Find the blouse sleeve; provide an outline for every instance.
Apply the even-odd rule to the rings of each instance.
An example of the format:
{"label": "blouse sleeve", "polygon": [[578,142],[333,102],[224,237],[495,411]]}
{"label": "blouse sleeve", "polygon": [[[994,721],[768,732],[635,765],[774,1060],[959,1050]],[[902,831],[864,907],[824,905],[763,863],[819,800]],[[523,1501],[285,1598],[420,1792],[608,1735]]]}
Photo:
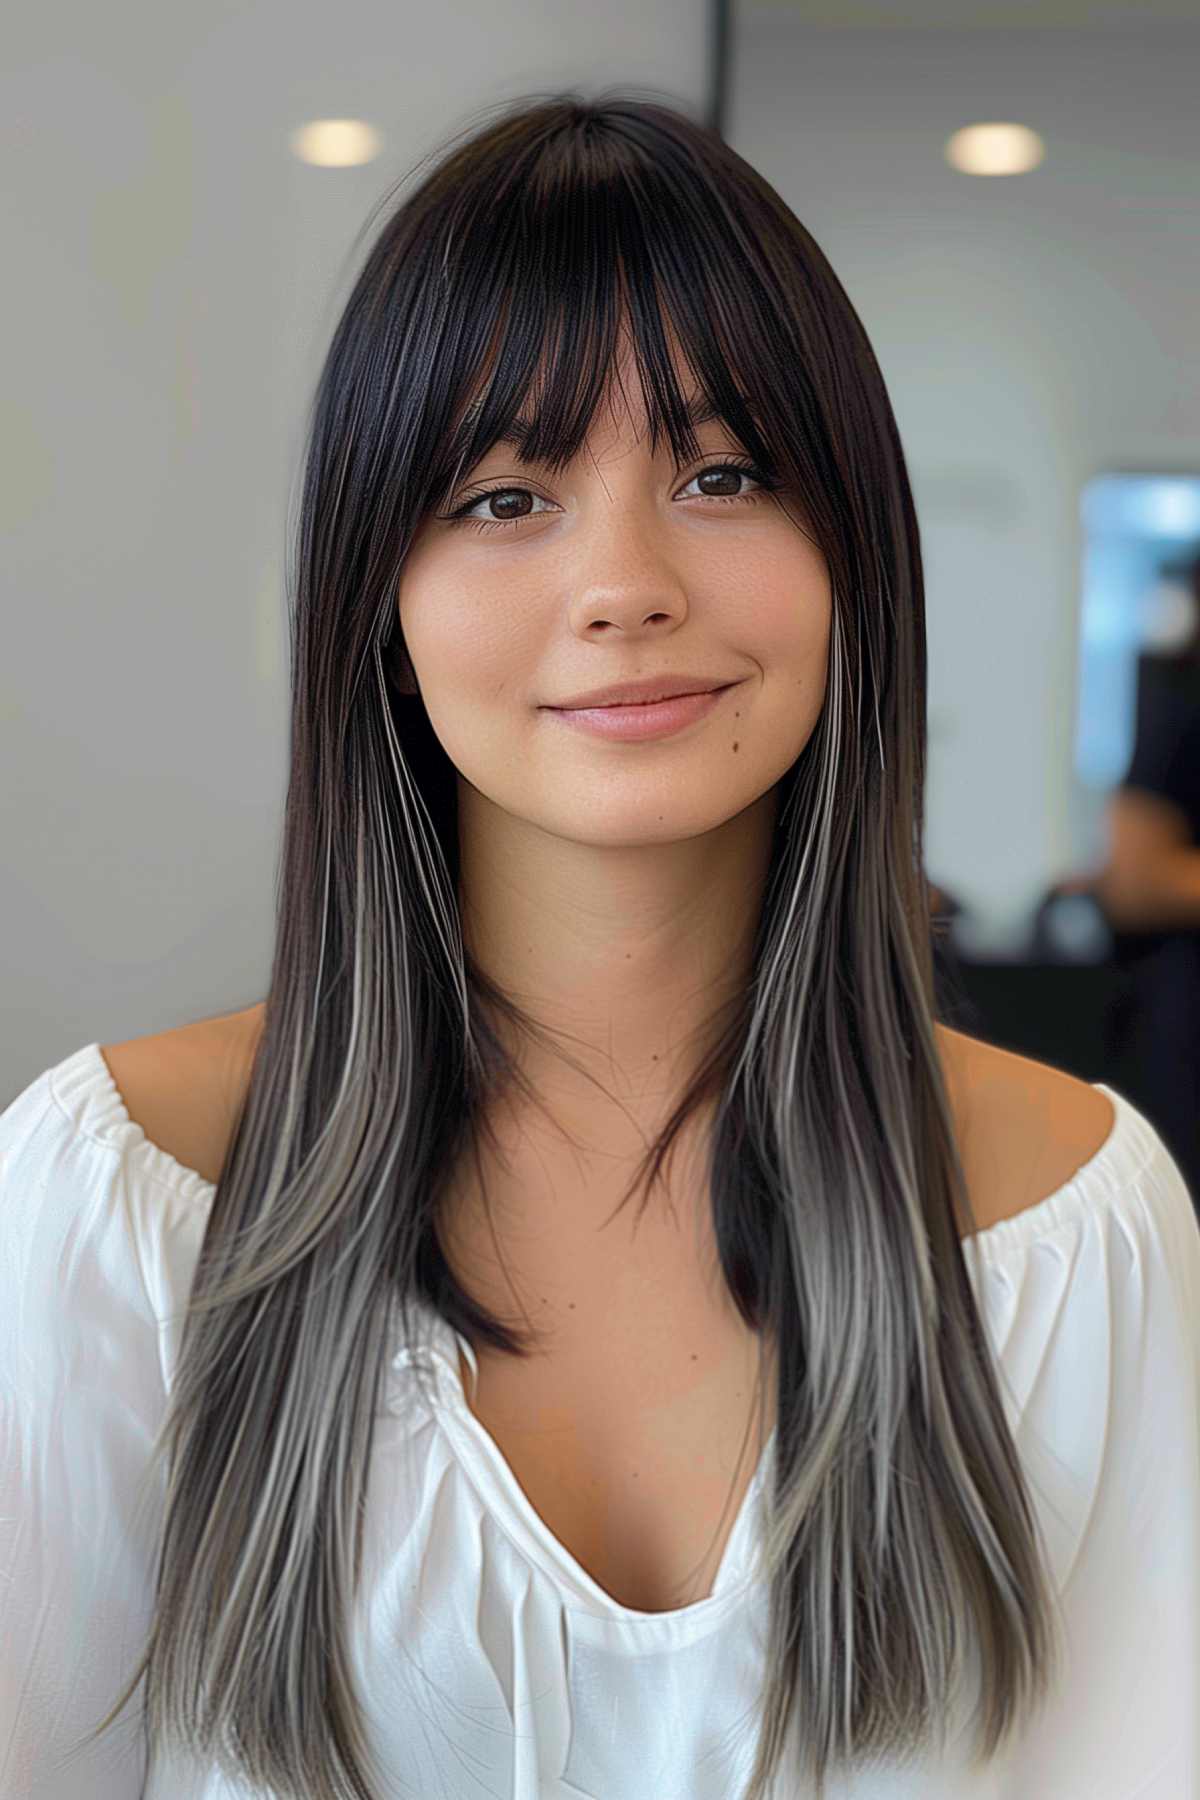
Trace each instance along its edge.
{"label": "blouse sleeve", "polygon": [[129,1173],[114,1148],[73,1129],[43,1074],[0,1113],[0,1795],[6,1800],[138,1800],[147,1764],[140,1726],[141,1683],[111,1727],[89,1746],[78,1743],[111,1706],[139,1658],[150,1623],[162,1493],[146,1472],[165,1403],[155,1320],[125,1215]]}
{"label": "blouse sleeve", "polygon": [[1184,1177],[1149,1122],[1122,1098],[1123,1148],[1097,1159],[1086,1180],[974,1241],[989,1332],[1000,1355],[1014,1433],[1048,1545],[1065,1637],[1065,1675],[1052,1700],[1024,1734],[998,1794],[1053,1796],[1068,1800],[1188,1800],[1200,1796],[1200,1227]]}

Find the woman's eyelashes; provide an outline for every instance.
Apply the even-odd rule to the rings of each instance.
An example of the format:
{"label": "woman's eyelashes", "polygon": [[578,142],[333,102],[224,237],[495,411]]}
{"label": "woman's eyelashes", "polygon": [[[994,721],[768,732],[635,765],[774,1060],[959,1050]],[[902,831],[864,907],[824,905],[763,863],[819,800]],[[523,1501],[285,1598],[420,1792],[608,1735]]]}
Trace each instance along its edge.
{"label": "woman's eyelashes", "polygon": [[[438,516],[452,524],[466,524],[483,531],[517,525],[528,518],[540,516],[533,512],[525,512],[508,519],[479,519],[470,516],[476,507],[494,500],[499,496],[522,495],[534,500],[543,498],[527,487],[506,483],[473,492],[449,512]],[[712,474],[728,474],[749,475],[763,492],[773,491],[780,485],[748,459],[727,457],[721,461],[707,465],[690,478],[685,488]],[[718,504],[734,504],[754,502],[761,497],[758,492],[748,494],[726,495],[698,495],[702,499]]]}

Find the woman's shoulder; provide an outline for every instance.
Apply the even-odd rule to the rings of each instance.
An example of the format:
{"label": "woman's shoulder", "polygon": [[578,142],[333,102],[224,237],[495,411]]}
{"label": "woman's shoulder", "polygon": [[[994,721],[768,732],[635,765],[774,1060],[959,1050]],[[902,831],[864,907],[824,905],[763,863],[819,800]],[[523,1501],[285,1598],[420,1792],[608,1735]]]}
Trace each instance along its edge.
{"label": "woman's shoulder", "polygon": [[1046,1062],[1006,1050],[943,1025],[936,1027],[973,1216],[969,1230],[988,1230],[1035,1207],[1072,1181],[1109,1143],[1118,1125],[1115,1104],[1101,1088]]}
{"label": "woman's shoulder", "polygon": [[265,1001],[246,1008],[98,1047],[130,1119],[141,1127],[147,1139],[183,1167],[214,1185],[218,1180],[245,1091],[264,1020]]}

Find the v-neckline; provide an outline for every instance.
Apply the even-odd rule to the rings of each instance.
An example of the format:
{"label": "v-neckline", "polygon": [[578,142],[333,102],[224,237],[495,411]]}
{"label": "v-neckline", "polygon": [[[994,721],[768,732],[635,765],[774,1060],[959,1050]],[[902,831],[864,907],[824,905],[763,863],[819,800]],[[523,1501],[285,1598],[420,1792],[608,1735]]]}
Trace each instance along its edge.
{"label": "v-neckline", "polygon": [[468,1475],[485,1490],[482,1496],[495,1523],[560,1586],[565,1586],[572,1600],[590,1610],[600,1609],[618,1619],[666,1629],[724,1606],[735,1592],[741,1591],[749,1574],[751,1544],[747,1539],[773,1455],[777,1430],[772,1426],[726,1538],[710,1592],[682,1607],[648,1610],[626,1605],[603,1587],[548,1525],[529,1498],[499,1444],[468,1402],[462,1364],[477,1372],[476,1358],[469,1341],[435,1314],[433,1323],[451,1405],[441,1423],[449,1426],[453,1444]]}

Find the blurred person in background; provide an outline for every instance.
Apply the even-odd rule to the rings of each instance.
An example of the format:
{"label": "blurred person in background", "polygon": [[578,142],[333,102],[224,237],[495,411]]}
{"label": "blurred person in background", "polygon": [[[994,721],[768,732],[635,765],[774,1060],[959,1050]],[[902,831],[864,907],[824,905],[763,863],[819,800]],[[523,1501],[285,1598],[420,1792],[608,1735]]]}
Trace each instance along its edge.
{"label": "blurred person in background", "polygon": [[1200,618],[1200,557],[1198,553],[1181,569],[1163,569],[1163,579],[1180,605],[1167,629],[1153,632],[1138,661],[1135,743],[1127,773],[1106,801],[1106,853],[1102,866],[1070,876],[1053,887],[1055,893],[1090,892],[1098,902],[1114,934],[1116,959],[1123,976],[1113,1020],[1112,1051],[1118,1064],[1109,1077],[1139,1104],[1168,1142],[1200,1209]]}

